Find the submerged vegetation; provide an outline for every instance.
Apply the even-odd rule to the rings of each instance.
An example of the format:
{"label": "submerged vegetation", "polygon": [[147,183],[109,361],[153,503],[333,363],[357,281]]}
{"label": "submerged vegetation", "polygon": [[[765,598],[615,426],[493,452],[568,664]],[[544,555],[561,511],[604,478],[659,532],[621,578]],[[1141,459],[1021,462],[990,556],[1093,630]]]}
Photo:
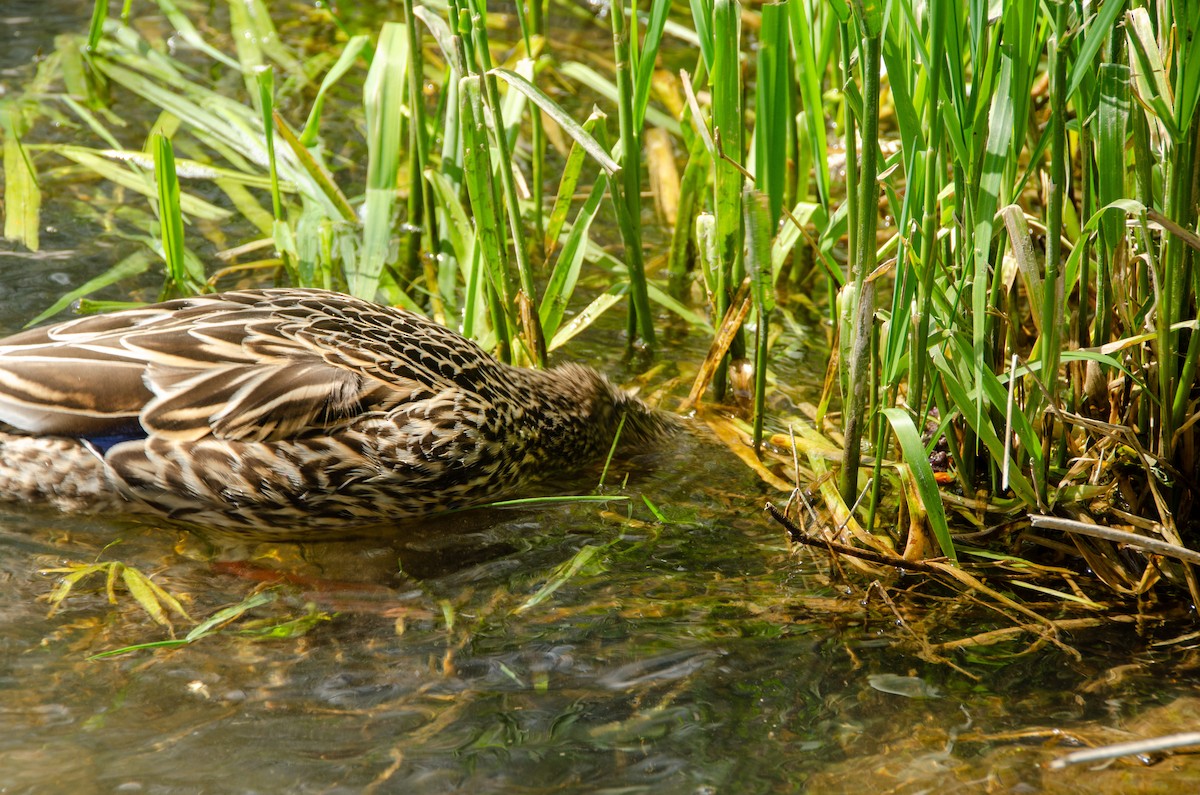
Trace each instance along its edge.
{"label": "submerged vegetation", "polygon": [[[5,237],[37,250],[42,189],[89,182],[89,212],[142,247],[41,313],[38,321],[99,290],[162,267],[162,297],[267,283],[333,288],[426,313],[514,362],[538,365],[605,313],[624,312],[630,348],[653,352],[666,331],[712,336],[708,360],[680,365],[696,374],[686,409],[747,394],[741,421],[704,413],[735,452],[792,499],[773,513],[798,540],[839,551],[860,568],[917,568],[1041,622],[1013,593],[1048,594],[1073,610],[1100,611],[1110,598],[1146,597],[1165,574],[1200,600],[1193,569],[1198,358],[1197,101],[1200,96],[1200,7],[1195,3],[913,3],[872,4],[794,0],[746,7],[730,0],[604,4],[591,10],[541,0],[488,10],[480,0],[405,5],[397,20],[369,29],[325,6],[311,10],[307,27],[323,36],[285,43],[263,2],[231,3],[206,13],[165,0],[125,7],[118,18],[99,0],[89,37],[62,36],[21,95],[3,100]],[[802,416],[768,409],[774,351],[819,313],[825,313],[830,355],[824,393]],[[551,14],[583,27],[580,39],[613,42],[607,51],[546,35]],[[608,218],[621,244],[603,245],[593,223]],[[90,144],[48,141],[51,122]],[[361,92],[362,116],[346,119],[349,91]],[[987,564],[991,585],[970,571],[969,561]],[[216,249],[221,267],[206,266],[201,252]]]}

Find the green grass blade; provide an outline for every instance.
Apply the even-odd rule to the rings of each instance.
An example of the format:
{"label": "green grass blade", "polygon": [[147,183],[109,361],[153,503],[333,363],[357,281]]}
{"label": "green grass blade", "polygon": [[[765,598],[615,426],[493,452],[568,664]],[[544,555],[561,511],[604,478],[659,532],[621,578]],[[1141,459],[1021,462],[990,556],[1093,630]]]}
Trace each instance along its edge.
{"label": "green grass blade", "polygon": [[575,221],[546,284],[539,309],[539,316],[544,336],[549,339],[555,337],[579,276],[584,259],[588,232],[605,196],[608,180],[604,175],[600,175],[576,217]]}
{"label": "green grass blade", "polygon": [[268,68],[264,51],[247,7],[249,2],[230,3],[230,31],[233,44],[241,69],[240,70],[246,81],[247,89],[253,95],[256,73],[261,69]]}
{"label": "green grass blade", "polygon": [[156,0],[156,3],[173,28],[179,33],[180,37],[190,45],[214,60],[234,70],[241,71],[241,64],[210,45],[202,36],[190,20],[179,8],[173,0]]}
{"label": "green grass blade", "polygon": [[[80,147],[54,147],[54,151],[117,184],[153,199],[157,197],[156,191],[143,174],[134,172],[102,157],[98,152]],[[179,199],[181,208],[184,214],[191,218],[209,221],[220,221],[229,217],[230,212],[190,194],[182,194]]]}
{"label": "green grass blade", "polygon": [[[108,149],[99,150],[75,146],[54,144],[50,145],[37,145],[39,149],[54,152],[95,170],[101,169],[98,163],[106,162],[131,164],[136,167],[133,171],[135,178],[153,170],[153,155],[140,150]],[[181,179],[221,181],[231,181],[253,188],[269,190],[271,186],[269,176],[221,167],[189,159],[177,157],[174,162],[177,174]],[[228,211],[193,197],[194,203],[189,210],[188,194],[181,194],[181,202],[186,215],[195,215],[206,220],[219,220],[228,217]],[[296,193],[297,187],[291,183],[282,180],[279,187],[285,192]],[[120,179],[107,170],[100,175],[115,182]],[[121,170],[116,165],[113,170]]]}
{"label": "green grass blade", "polygon": [[[231,35],[239,49],[246,43],[251,43],[255,54],[252,64],[256,67],[264,64],[263,55],[288,74],[293,75],[307,82],[308,77],[304,72],[303,64],[281,42],[270,11],[263,0],[241,0],[236,3],[230,3]],[[243,59],[243,66],[247,65],[247,61]]]}
{"label": "green grass blade", "polygon": [[1169,101],[1172,93],[1167,82],[1167,73],[1149,14],[1146,8],[1134,8],[1127,13],[1124,27],[1130,47],[1131,61],[1137,94],[1141,101],[1151,108],[1172,141],[1178,141],[1180,132],[1174,112]]}
{"label": "green grass blade", "polygon": [[987,339],[987,315],[990,287],[990,252],[996,212],[1000,204],[1010,142],[1013,131],[1012,101],[1010,93],[1011,59],[1002,55],[1000,79],[993,98],[987,141],[977,197],[974,224],[972,230],[973,252],[972,261],[974,266],[971,286],[972,318],[973,367],[976,373],[975,386],[981,401],[975,408],[977,416],[984,412],[982,381],[984,370],[990,368],[990,363],[984,359],[989,347]]}
{"label": "green grass blade", "polygon": [[214,633],[222,626],[240,617],[253,609],[278,600],[275,592],[267,591],[253,594],[238,604],[221,609],[197,625],[185,636],[184,641],[189,643]]}
{"label": "green grass blade", "polygon": [[788,3],[763,5],[757,57],[757,69],[754,142],[755,148],[755,187],[769,198],[771,228],[775,228],[781,216],[787,185],[787,166],[790,110],[792,92],[789,71],[789,59],[787,14]]}
{"label": "green grass blade", "polygon": [[655,331],[647,294],[641,230],[641,199],[642,174],[641,127],[635,125],[632,78],[634,56],[631,47],[631,32],[626,23],[621,0],[611,0],[609,10],[613,34],[620,139],[618,143],[623,174],[610,180],[610,190],[625,250],[625,256],[630,283],[630,300],[627,328],[630,345],[639,337],[644,345],[654,347]]}
{"label": "green grass blade", "polygon": [[475,225],[468,216],[459,198],[457,188],[444,174],[430,171],[426,176],[431,182],[438,205],[443,210],[445,222],[441,230],[450,244],[456,260],[462,265],[469,261],[476,242]]}
{"label": "green grass blade", "polygon": [[[58,61],[58,74],[61,78],[63,89],[61,100],[69,106],[73,104],[86,106],[88,112],[93,111],[105,112],[107,108],[107,93],[85,64],[85,53],[89,55],[92,51],[80,46],[78,38],[68,33],[55,37],[55,50],[43,63],[43,69],[47,62],[52,63],[57,55]],[[87,122],[96,130],[100,125],[92,119]],[[82,118],[88,114],[73,108]],[[106,132],[101,129],[97,134],[104,137]],[[37,90],[36,84],[29,87]],[[106,143],[111,139],[105,137]]]}
{"label": "green grass blade", "polygon": [[109,20],[105,25],[106,37],[101,39],[94,51],[86,53],[85,61],[89,68],[98,66],[110,60],[139,64],[145,73],[168,82],[183,81],[187,79],[184,75],[194,78],[199,76],[197,70],[163,52],[140,35],[132,28]]}
{"label": "green grass blade", "polygon": [[712,24],[713,12],[713,0],[691,0],[690,4],[693,21],[705,66],[711,73],[714,57],[714,49]]}
{"label": "green grass blade", "polygon": [[[1127,172],[1125,155],[1129,113],[1129,67],[1123,64],[1105,63],[1100,66],[1099,90],[1100,94],[1097,121],[1098,132],[1096,137],[1097,161],[1107,166],[1097,170],[1098,184],[1097,204],[1104,206],[1124,197]],[[1114,251],[1124,231],[1124,215],[1116,210],[1107,210],[1101,223],[1101,231],[1109,252]]]}
{"label": "green grass blade", "polygon": [[163,257],[166,263],[168,275],[168,286],[165,291],[169,293],[180,291],[186,294],[202,291],[204,284],[203,271],[197,273],[185,256],[183,220],[180,205],[180,190],[174,163],[173,148],[169,138],[157,133],[151,142],[153,148],[160,228],[161,232]]}
{"label": "green grass blade", "polygon": [[[251,109],[171,73],[155,68],[152,62],[130,53],[124,53],[119,56],[128,61],[136,68],[151,70],[146,75],[104,58],[94,58],[95,68],[110,79],[187,123],[191,132],[206,144],[219,152],[237,168],[247,171],[255,170],[251,164],[265,162],[266,153],[261,124]],[[277,161],[281,176],[305,196],[322,204],[330,215],[337,215],[338,211],[318,186],[314,185],[303,169],[289,155]],[[184,211],[190,216],[195,215],[184,198]]]}
{"label": "green grass blade", "polygon": [[276,112],[273,117],[274,128],[288,145],[289,150],[296,160],[329,202],[337,211],[343,221],[356,223],[357,217],[352,206],[333,180],[329,173],[309,149],[305,147],[301,141]]}
{"label": "green grass blade", "polygon": [[[503,71],[515,76],[525,84],[522,89],[505,92],[501,102],[501,115],[507,143],[510,153],[514,151],[530,94],[526,93],[525,87],[534,87],[531,82],[534,71],[534,62],[526,57],[515,62],[513,70],[498,68],[491,70],[487,77],[493,81]],[[507,81],[510,76],[504,76]],[[554,102],[547,97],[547,101]]]}
{"label": "green grass blade", "polygon": [[[1191,20],[1191,29],[1185,35],[1191,40],[1185,50],[1181,46],[1176,57],[1181,60],[1176,66],[1175,113],[1177,121],[1182,129],[1189,129],[1192,124],[1198,101],[1200,101],[1200,38],[1197,34],[1194,16]],[[1183,13],[1194,14],[1197,9],[1193,2],[1189,11]]]}
{"label": "green grass blade", "polygon": [[[975,434],[982,441],[996,463],[1004,460],[1004,445],[986,418],[981,419],[978,413],[976,402],[971,398],[959,379],[959,375],[950,365],[941,351],[934,349],[932,353],[933,362],[943,375],[942,383],[953,405]],[[1028,506],[1035,506],[1039,504],[1037,494],[1020,469],[1013,468],[1008,474],[1010,486],[1019,498]]]}
{"label": "green grass blade", "polygon": [[[1039,476],[1044,462],[1040,437],[1029,417],[1023,411],[1016,411],[1012,418],[1012,429],[1036,468]],[[998,407],[1006,405],[1007,395],[1006,386],[995,373],[988,369],[983,374],[982,385],[986,402],[992,406]],[[967,342],[965,336],[955,335],[950,338],[950,345],[956,359],[962,362],[969,362]],[[978,403],[983,402],[977,395],[973,394],[969,396]],[[966,383],[967,378],[962,378],[962,383]],[[937,354],[944,357],[943,352]],[[986,416],[983,423],[987,424]],[[1021,369],[1020,373],[1027,372]]]}
{"label": "green grass blade", "polygon": [[[543,242],[544,254],[548,259],[558,246],[558,239],[567,216],[583,166],[585,151],[576,140],[572,146],[564,165],[552,210],[548,216],[545,237]],[[603,124],[606,117],[599,110],[594,110],[582,127],[589,132],[598,124]]]}
{"label": "green grass blade", "polygon": [[674,314],[698,331],[711,329],[709,322],[704,316],[690,309],[653,283],[647,283],[648,299]]}
{"label": "green grass blade", "polygon": [[458,66],[454,41],[454,35],[448,23],[437,13],[426,6],[418,5],[413,10],[414,16],[425,24],[441,51],[443,59],[453,71],[456,80],[462,77],[458,72]]}
{"label": "green grass blade", "polygon": [[587,306],[577,314],[565,325],[559,328],[557,332],[548,344],[548,350],[552,351],[564,345],[592,324],[601,316],[619,302],[625,293],[625,285],[613,287],[596,298]]}
{"label": "green grass blade", "polygon": [[703,210],[705,190],[711,170],[711,157],[700,136],[694,136],[690,148],[689,155],[680,184],[680,200],[672,236],[667,268],[670,280],[670,293],[678,298],[684,298],[688,291],[691,274],[693,234],[697,215]]}
{"label": "green grass blade", "polygon": [[3,118],[4,135],[3,156],[4,184],[4,238],[19,243],[31,251],[39,251],[41,192],[33,165],[16,132],[16,125],[12,117],[18,111],[15,105],[7,104],[0,112]]}
{"label": "green grass blade", "polygon": [[[772,284],[782,276],[784,266],[796,245],[801,239],[801,228],[789,220],[780,229],[772,241],[771,251]],[[791,217],[797,220],[800,225],[811,225],[817,228],[829,228],[830,222],[823,205],[805,201],[800,201],[790,211]],[[844,277],[840,269],[831,262],[826,262],[827,272],[837,279],[839,288],[844,282]],[[824,259],[828,257],[827,253],[818,247],[815,253],[818,258]]]}
{"label": "green grass blade", "polygon": [[84,659],[88,661],[99,660],[122,655],[137,651],[149,650],[161,648],[172,648],[186,645],[188,641],[181,639],[170,639],[131,645],[90,655]]}
{"label": "green grass blade", "polygon": [[[714,241],[719,263],[714,293],[716,301],[714,322],[719,324],[726,314],[733,292],[743,279],[744,265],[742,258],[742,226],[743,222],[742,191],[743,176],[737,165],[744,162],[743,136],[745,123],[742,102],[742,78],[739,46],[741,34],[740,6],[733,0],[715,0],[712,11],[714,41],[711,80],[713,137],[719,141],[714,160],[713,214],[715,219]],[[726,370],[721,366],[717,371],[712,383],[718,399],[723,399],[726,382]],[[740,332],[731,345],[731,354],[736,358],[742,355],[744,342]]]}
{"label": "green grass blade", "polygon": [[107,0],[94,0],[93,12],[90,24],[87,45],[88,50],[94,50],[100,41],[103,34],[104,26],[107,16],[107,10],[108,4]]}
{"label": "green grass blade", "polygon": [[789,5],[789,15],[791,39],[796,55],[796,65],[798,88],[804,112],[804,121],[808,133],[807,140],[816,179],[819,201],[828,202],[830,181],[828,146],[825,123],[824,100],[819,77],[825,71],[817,68],[817,57],[814,47],[816,32],[811,6],[807,3],[794,0]]}
{"label": "green grass blade", "polygon": [[533,279],[514,174],[516,170],[509,141],[504,129],[503,105],[499,92],[498,82],[493,69],[483,0],[467,0],[472,11],[470,32],[474,42],[474,51],[479,63],[483,98],[491,115],[497,160],[497,167],[503,198],[502,210],[507,218],[510,238],[513,242],[512,257],[516,267],[519,288],[515,294],[515,303],[512,308],[518,321],[529,357],[535,365],[541,366],[545,363],[546,348],[540,325],[536,320],[537,289]]}
{"label": "green grass blade", "polygon": [[918,89],[912,55],[907,46],[909,42],[903,28],[893,16],[893,23],[888,25],[882,40],[881,54],[888,77],[903,152],[909,154],[924,148],[925,131],[919,117],[918,98],[914,98],[913,91]]}
{"label": "green grass blade", "polygon": [[260,107],[271,187],[273,213],[277,223],[282,220],[282,202],[274,142],[274,70],[268,67],[257,71],[256,77]]}
{"label": "green grass blade", "polygon": [[552,99],[522,76],[508,69],[497,68],[491,70],[490,74],[503,78],[508,84],[526,96],[552,118],[603,168],[611,175],[619,174],[621,168],[588,132],[568,114]]}
{"label": "green grass blade", "polygon": [[640,129],[644,122],[650,94],[651,83],[655,68],[655,63],[671,4],[669,0],[652,0],[641,50],[637,55],[634,65],[634,93],[633,98],[634,126]]}
{"label": "green grass blade", "polygon": [[[517,327],[514,316],[516,288],[509,272],[501,222],[495,196],[490,151],[481,93],[480,78],[475,75],[462,77],[459,83],[463,142],[464,176],[472,214],[477,225],[477,242],[487,280],[498,299],[495,306],[503,315],[503,321],[496,324],[497,343],[502,360],[511,357],[511,331]],[[469,290],[466,301],[471,302],[474,291]],[[479,282],[478,290],[484,290],[483,283]],[[485,298],[478,303],[484,306]]]}
{"label": "green grass blade", "polygon": [[62,96],[63,103],[73,112],[99,137],[112,149],[121,149],[120,143],[102,123],[95,113],[77,101],[71,96]]}
{"label": "green grass blade", "polygon": [[540,604],[551,596],[564,585],[592,563],[593,558],[607,546],[599,546],[586,543],[571,559],[557,568],[540,588],[513,612],[522,613]]}
{"label": "green grass blade", "polygon": [[[558,70],[561,75],[577,81],[610,101],[615,105],[618,104],[618,89],[612,80],[603,76],[594,69],[579,62],[569,61],[562,64]],[[679,122],[654,106],[647,106],[644,116],[645,123],[662,128],[675,135],[680,135],[682,131]]]}
{"label": "green grass blade", "polygon": [[1026,294],[1029,299],[1029,309],[1036,328],[1040,331],[1043,327],[1043,308],[1044,286],[1042,277],[1041,262],[1035,252],[1027,220],[1021,208],[1016,205],[1010,205],[1000,210],[1009,238],[1011,250],[1025,284]]}
{"label": "green grass blade", "polygon": [[905,460],[913,476],[928,520],[944,556],[957,563],[957,555],[947,522],[939,490],[920,435],[911,417],[902,409],[894,407],[882,408],[882,413],[890,424],[900,445]]}
{"label": "green grass blade", "polygon": [[1046,401],[1051,407],[1059,404],[1058,360],[1066,325],[1062,308],[1065,294],[1062,273],[1062,233],[1069,178],[1067,174],[1066,108],[1068,99],[1065,94],[1067,49],[1067,5],[1061,4],[1054,8],[1054,33],[1049,42],[1048,64],[1049,68],[1049,120],[1050,160],[1046,181],[1046,225],[1048,230],[1043,268],[1044,274],[1041,343],[1038,355],[1044,365],[1043,380]]}
{"label": "green grass blade", "polygon": [[[1071,96],[1075,95],[1086,76],[1095,70],[1094,60],[1101,47],[1112,35],[1118,17],[1126,6],[1126,2],[1105,2],[1096,7],[1096,15],[1089,23],[1079,50],[1073,54],[1071,66],[1069,72],[1067,94]],[[1102,68],[1113,64],[1103,63]]]}
{"label": "green grass blade", "polygon": [[347,276],[348,289],[352,295],[373,300],[379,288],[380,278],[390,250],[403,142],[401,133],[408,58],[408,44],[406,26],[400,23],[390,22],[384,24],[364,89],[364,101],[366,109],[368,159],[365,213],[363,223],[363,244],[358,261],[351,266]]}
{"label": "green grass blade", "polygon": [[[447,308],[448,318],[461,318],[461,331],[470,338],[476,327],[486,328],[486,317],[475,314],[481,303],[478,254],[476,247],[476,230],[460,200],[460,188],[442,172],[431,169],[424,174],[431,187],[431,199],[439,231],[438,290]],[[464,289],[459,291],[460,283]]]}
{"label": "green grass blade", "polygon": [[740,228],[742,221],[742,174],[733,163],[743,163],[743,137],[744,127],[740,54],[740,6],[732,0],[716,0],[714,8],[714,31],[716,37],[712,78],[712,118],[714,131],[719,134],[722,157],[715,158],[715,195],[714,202],[718,243],[729,285],[740,282],[740,274],[734,272],[736,259],[741,248]]}
{"label": "green grass blade", "polygon": [[774,302],[771,261],[771,232],[773,225],[771,214],[771,198],[747,187],[743,198],[747,243],[747,266],[751,279],[751,293],[756,316],[754,364],[753,442],[756,453],[761,450],[766,394],[766,379],[769,357],[769,321]]}
{"label": "green grass blade", "polygon": [[326,94],[355,63],[369,43],[368,36],[358,35],[351,38],[342,49],[338,59],[326,74],[319,87],[309,114],[299,139],[306,147],[314,146],[317,142],[318,130]]}

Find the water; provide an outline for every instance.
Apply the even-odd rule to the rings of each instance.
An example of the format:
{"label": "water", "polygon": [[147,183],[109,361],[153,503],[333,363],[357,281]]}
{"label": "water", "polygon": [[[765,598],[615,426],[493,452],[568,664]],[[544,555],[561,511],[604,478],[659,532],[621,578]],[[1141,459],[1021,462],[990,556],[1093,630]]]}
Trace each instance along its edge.
{"label": "water", "polygon": [[[1184,755],[1149,768],[1133,763],[1052,773],[1040,766],[1071,747],[1193,729],[1200,718],[1195,659],[1186,642],[1155,650],[1150,642],[1171,632],[1123,625],[1067,638],[1079,655],[1028,636],[970,652],[923,653],[915,638],[953,639],[1013,623],[955,600],[924,579],[890,584],[929,593],[929,601],[896,600],[903,625],[858,576],[843,580],[822,557],[795,553],[761,511],[766,499],[782,500],[696,424],[698,429],[609,472],[611,502],[472,512],[410,524],[354,540],[266,544],[122,518],[81,518],[11,507],[0,510],[0,791],[7,793],[536,792],[687,793],[792,792],[1061,792],[1188,791],[1198,764]],[[10,329],[129,252],[127,242],[73,219],[69,196],[49,195],[44,253],[0,252],[0,325]],[[45,570],[117,560],[150,576],[200,621],[263,593],[264,603],[192,644],[90,659],[96,653],[172,638],[121,587],[110,605],[99,573],[79,583],[52,616],[47,600],[61,576]],[[29,59],[58,32],[82,30],[87,15],[62,16],[10,0],[2,11],[10,44],[0,71],[11,91]],[[601,328],[571,353],[620,377],[629,375],[614,355],[616,330]],[[778,374],[784,384],[818,383],[822,375],[799,345]],[[692,338],[663,353],[662,360],[698,361],[707,342]],[[594,470],[561,489],[588,492],[599,476]],[[649,498],[671,521],[659,522],[642,499]],[[812,394],[785,388],[779,394],[795,402]],[[176,618],[177,639],[194,626]]]}

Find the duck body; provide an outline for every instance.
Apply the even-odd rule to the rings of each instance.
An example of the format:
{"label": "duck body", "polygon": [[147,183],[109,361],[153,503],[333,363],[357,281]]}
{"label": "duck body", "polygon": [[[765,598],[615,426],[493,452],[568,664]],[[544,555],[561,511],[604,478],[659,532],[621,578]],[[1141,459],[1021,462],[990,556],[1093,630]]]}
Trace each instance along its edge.
{"label": "duck body", "polygon": [[595,460],[609,449],[623,415],[622,444],[641,444],[678,426],[677,418],[651,409],[588,368],[573,364],[542,371],[503,365],[473,343],[423,317],[328,291],[278,288],[193,297],[32,329],[0,341],[0,499],[45,503],[70,511],[154,512],[175,519],[216,527],[251,527],[282,532],[370,524],[470,506],[519,494],[544,476],[570,471]]}

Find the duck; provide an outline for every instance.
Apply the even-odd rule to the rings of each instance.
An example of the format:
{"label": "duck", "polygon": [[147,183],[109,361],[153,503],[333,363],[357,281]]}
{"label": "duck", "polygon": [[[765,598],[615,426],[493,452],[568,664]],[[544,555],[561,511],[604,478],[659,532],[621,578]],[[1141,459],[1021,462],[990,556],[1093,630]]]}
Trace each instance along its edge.
{"label": "duck", "polygon": [[589,367],[571,363],[544,370],[503,364],[475,343],[419,314],[320,289],[274,288],[204,294],[32,328],[0,340],[0,501],[44,504],[65,512],[152,514],[192,524],[283,533],[338,530],[478,506],[525,493],[532,485],[580,468],[608,453],[618,435],[622,449],[639,449],[681,428],[681,417],[649,406]]}

